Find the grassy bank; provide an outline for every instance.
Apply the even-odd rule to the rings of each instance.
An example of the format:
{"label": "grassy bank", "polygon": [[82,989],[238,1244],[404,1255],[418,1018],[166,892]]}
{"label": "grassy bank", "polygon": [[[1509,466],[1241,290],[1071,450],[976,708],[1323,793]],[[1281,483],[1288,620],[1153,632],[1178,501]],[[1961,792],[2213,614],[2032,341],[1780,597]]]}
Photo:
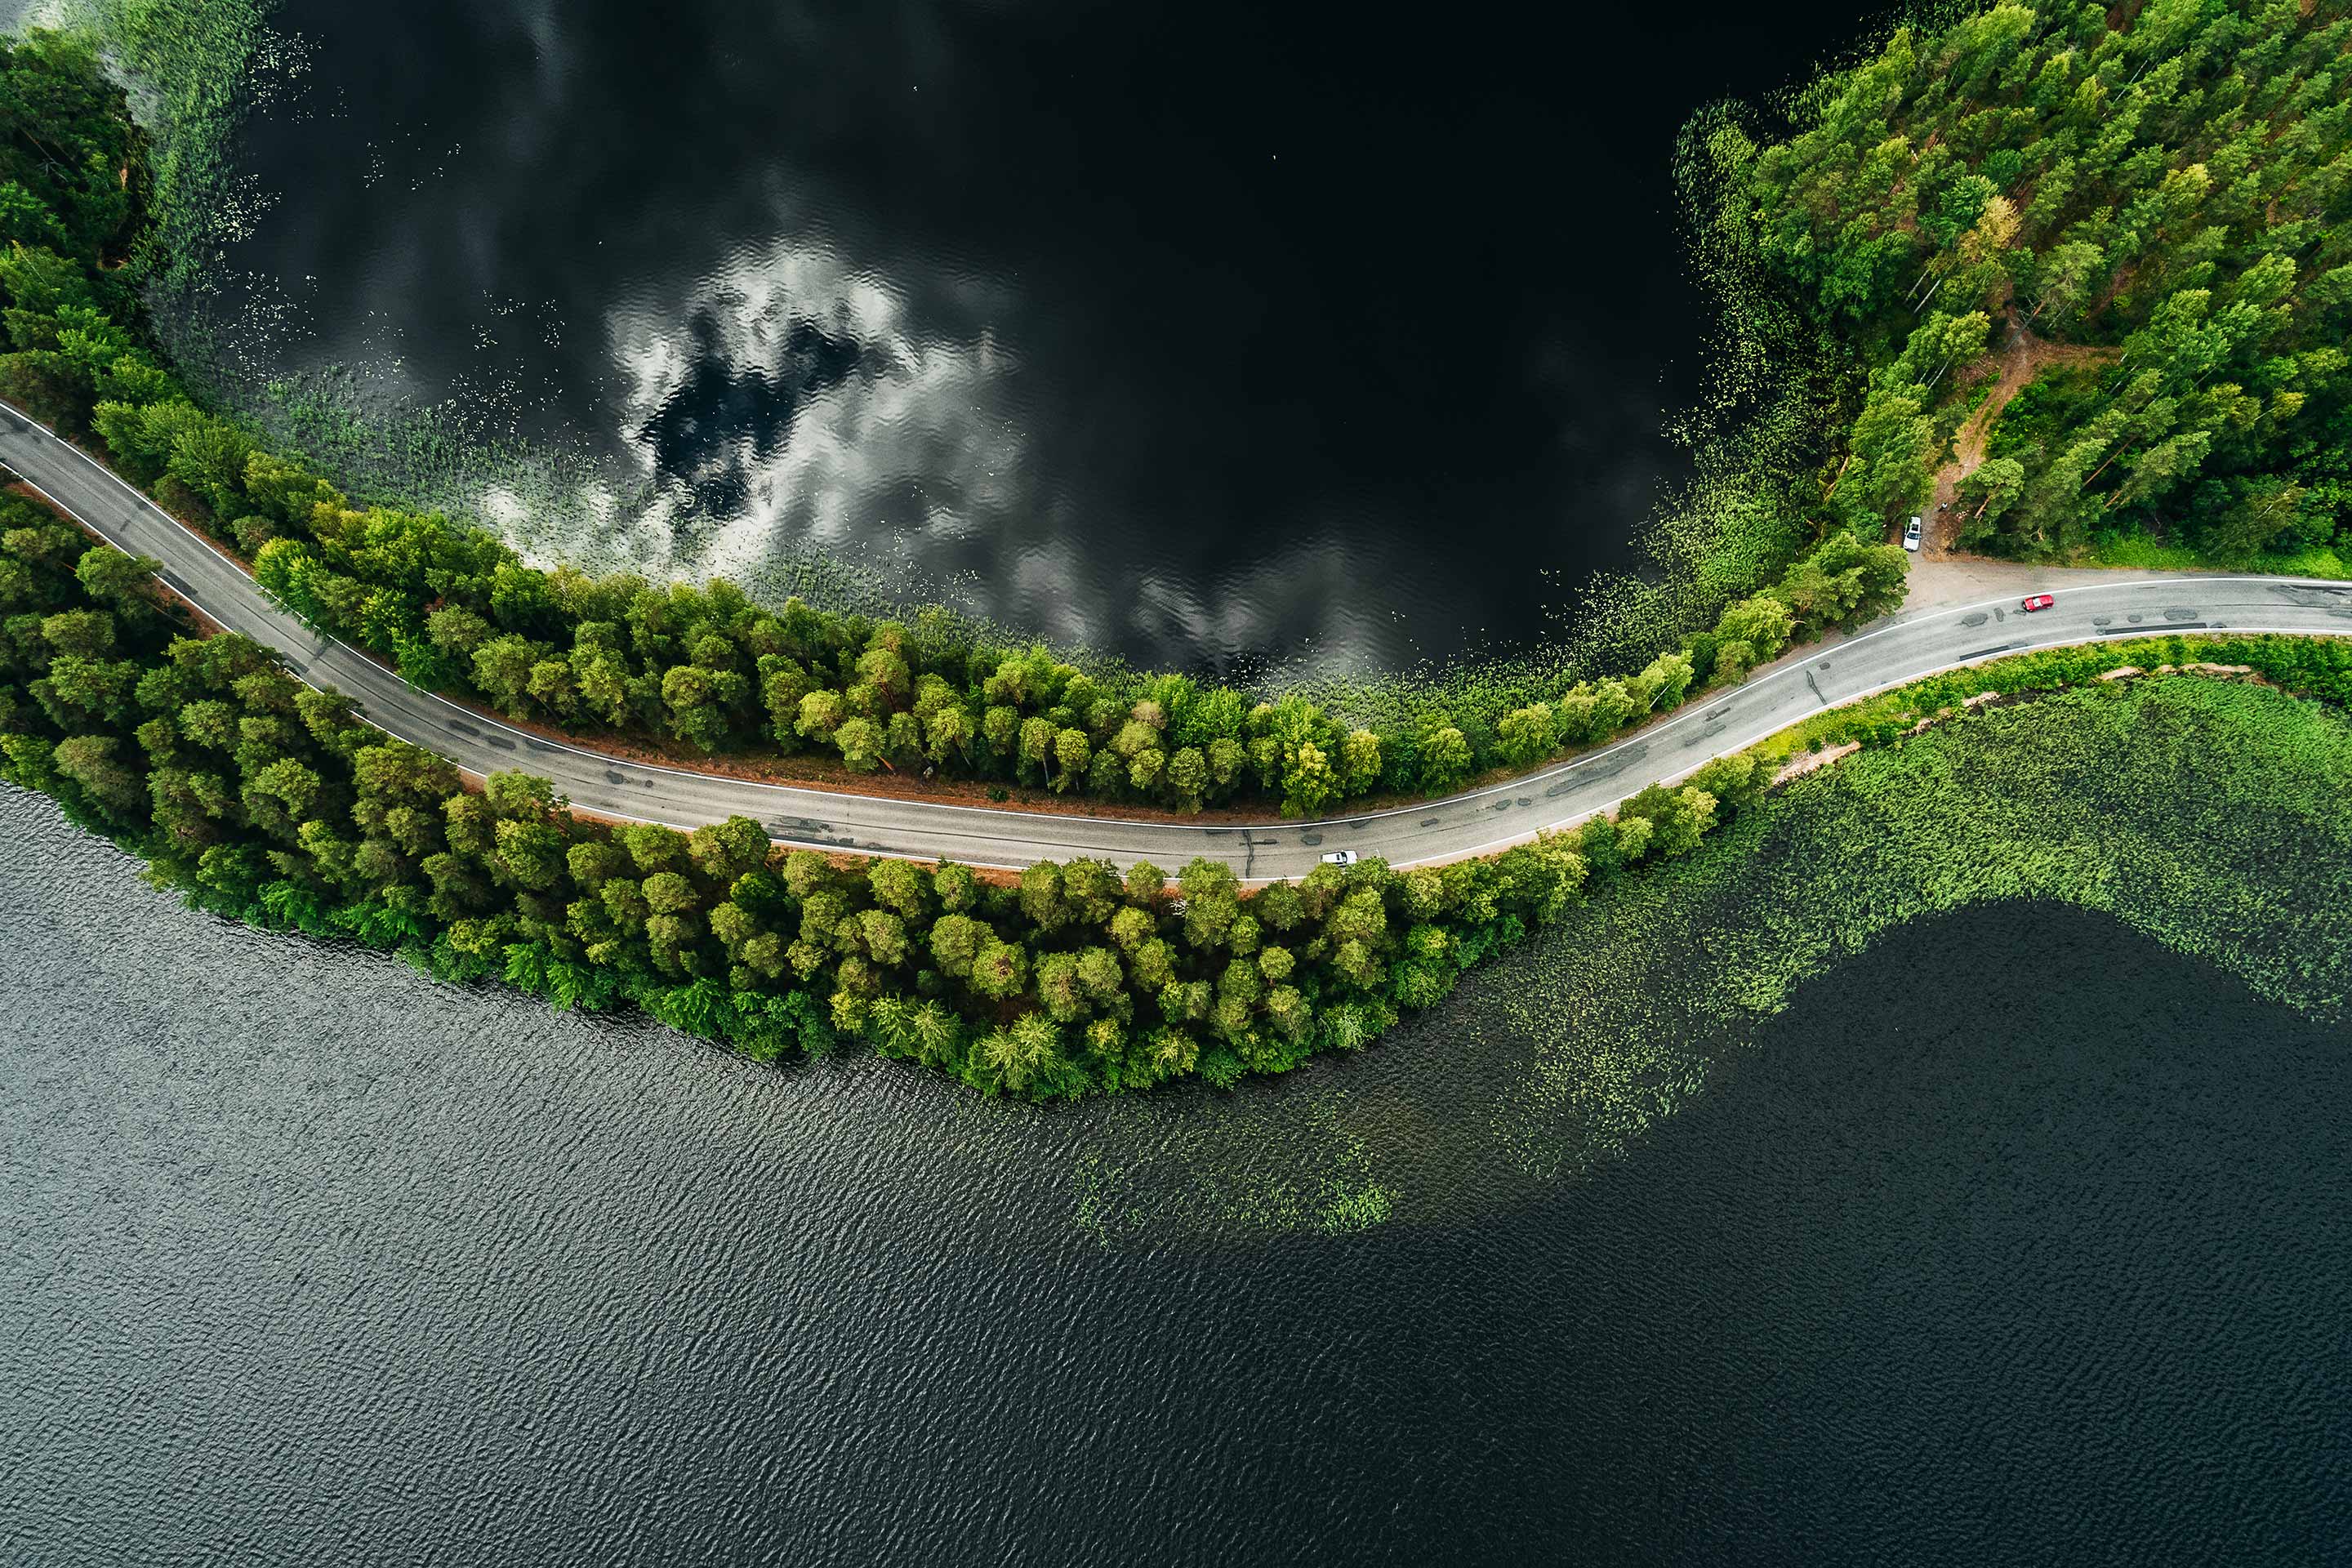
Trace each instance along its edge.
{"label": "grassy bank", "polygon": [[2334,544],[2291,552],[2266,552],[2253,555],[2217,556],[2192,544],[2168,542],[2147,535],[2106,535],[2095,537],[2079,560],[2070,563],[2096,567],[2156,571],[2190,571],[2221,568],[2341,581],[2352,576],[2352,562]]}

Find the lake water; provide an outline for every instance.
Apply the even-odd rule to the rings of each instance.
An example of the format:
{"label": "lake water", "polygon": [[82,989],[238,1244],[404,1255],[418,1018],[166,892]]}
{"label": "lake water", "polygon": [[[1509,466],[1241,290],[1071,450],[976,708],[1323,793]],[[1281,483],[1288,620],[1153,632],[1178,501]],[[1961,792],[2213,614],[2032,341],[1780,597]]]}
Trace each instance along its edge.
{"label": "lake water", "polygon": [[0,788],[0,1173],[11,1215],[0,1268],[0,1554],[11,1563],[2177,1563],[2340,1562],[2352,1531],[2352,1068],[2344,1039],[2098,916],[2017,905],[1915,924],[1805,989],[1681,1110],[1582,1178],[1504,1189],[1473,1173],[1368,1232],[1156,1236],[1147,1215],[1112,1248],[1075,1221],[1073,1154],[1105,1142],[1164,1150],[1220,1118],[1391,1096],[1389,1140],[1442,1147],[1457,1135],[1448,1030],[1493,1027],[1494,1001],[1563,955],[1535,943],[1372,1052],[1228,1097],[1174,1095],[1045,1113],[989,1104],[911,1070],[868,1062],[769,1073],[647,1026],[558,1016],[508,995],[436,988],[394,962],[247,931],[177,909],[37,798]]}
{"label": "lake water", "polygon": [[340,368],[371,410],[437,408],[469,433],[567,458],[500,489],[494,466],[410,470],[562,556],[751,575],[824,554],[889,593],[935,595],[1017,626],[1164,665],[1385,668],[1554,631],[1592,572],[1628,564],[1631,541],[1689,459],[1662,431],[1696,396],[1706,308],[1686,277],[1670,166],[1676,128],[1708,100],[1772,92],[1863,27],[1843,7],[1286,6],[993,0],[683,0],[678,4],[289,0],[272,14],[308,63],[255,112],[240,165],[268,206],[227,258],[238,384]]}

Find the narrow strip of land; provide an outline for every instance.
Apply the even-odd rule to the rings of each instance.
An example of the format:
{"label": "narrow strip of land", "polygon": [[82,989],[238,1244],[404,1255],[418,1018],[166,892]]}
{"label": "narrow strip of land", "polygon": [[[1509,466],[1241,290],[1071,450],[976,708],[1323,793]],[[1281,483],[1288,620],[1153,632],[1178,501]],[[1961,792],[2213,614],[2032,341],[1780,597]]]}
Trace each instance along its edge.
{"label": "narrow strip of land", "polygon": [[277,647],[304,679],[345,692],[373,723],[477,773],[520,769],[548,779],[583,810],[688,828],[739,814],[757,819],[786,845],[1007,868],[1085,856],[1177,867],[1199,856],[1223,861],[1251,881],[1305,874],[1323,854],[1344,848],[1404,867],[1494,852],[1547,829],[1571,826],[1654,783],[1673,781],[1714,757],[1738,750],[1813,712],[1938,670],[2033,648],[2172,629],[2352,636],[2352,584],[2260,576],[2176,576],[2064,586],[2064,572],[2048,574],[2054,607],[2026,616],[2014,597],[1899,615],[1839,641],[1800,650],[1741,685],[1703,700],[1619,742],[1517,780],[1426,804],[1310,823],[1231,824],[1151,822],[894,798],[775,784],[634,761],[519,730],[410,686],[372,658],[311,630],[272,603],[238,564],[77,448],[16,411],[0,405],[0,460],[69,515],[123,550],[160,561],[163,583],[221,626]]}

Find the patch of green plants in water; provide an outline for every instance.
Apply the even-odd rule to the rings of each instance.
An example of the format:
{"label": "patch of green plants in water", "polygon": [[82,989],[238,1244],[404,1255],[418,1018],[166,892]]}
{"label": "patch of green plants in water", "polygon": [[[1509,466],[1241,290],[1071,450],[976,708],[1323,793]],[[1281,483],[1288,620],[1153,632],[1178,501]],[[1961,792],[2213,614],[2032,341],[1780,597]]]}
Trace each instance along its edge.
{"label": "patch of green plants in water", "polygon": [[274,0],[63,0],[50,18],[88,33],[137,87],[139,114],[152,140],[158,273],[184,279],[215,264],[220,245],[246,231],[259,215],[254,195],[236,173],[234,155],[236,130],[256,105],[256,88],[272,75],[299,69],[299,49],[267,25]]}
{"label": "patch of green plants in water", "polygon": [[[1257,1118],[1231,1114],[1231,1102],[1193,1103],[1169,1110],[1122,1101],[1089,1135],[1075,1162],[1073,1223],[1105,1250],[1160,1245],[1171,1240],[1231,1240],[1305,1232],[1339,1236],[1376,1226],[1391,1218],[1397,1194],[1375,1173],[1372,1143],[1378,1133],[1356,1125],[1348,1092],[1329,1089],[1292,1100],[1286,1108],[1282,1138],[1260,1142]],[[1166,1181],[1175,1170],[1185,1173],[1180,1184]]]}
{"label": "patch of green plants in water", "polygon": [[[336,473],[364,500],[473,514],[492,489],[518,497],[510,521],[549,524],[578,509],[578,489],[589,475],[577,454],[524,445],[455,401],[422,405],[380,388],[373,373],[338,364],[286,373],[271,350],[277,303],[224,285],[223,264],[227,245],[252,233],[267,213],[268,198],[237,166],[238,139],[247,118],[293,91],[310,66],[304,42],[270,26],[277,0],[59,0],[30,16],[35,24],[68,26],[91,38],[131,87],[136,111],[154,142],[153,231],[142,257],[150,317],[180,377],[210,407],[240,419]],[[811,562],[791,589],[858,596],[856,575]],[[514,542],[525,549],[549,541],[526,528]]]}
{"label": "patch of green plants in water", "polygon": [[[1905,921],[1975,904],[2041,899],[2099,911],[2240,976],[2261,994],[2323,1019],[2342,1019],[2352,987],[2352,931],[2342,920],[2343,889],[2352,874],[2352,722],[2340,707],[2242,678],[2175,675],[2100,682],[2103,670],[2170,663],[2252,664],[2303,689],[2352,698],[2352,649],[2335,640],[2162,637],[2002,661],[1886,695],[1843,716],[1866,749],[1769,794],[1687,858],[1594,888],[1570,915],[1465,983],[1444,1009],[1400,1026],[1382,1051],[1328,1063],[1270,1093],[1126,1104],[1088,1139],[1087,1156],[1115,1164],[1119,1216],[1107,1238],[1137,1246],[1235,1237],[1200,1194],[1236,1184],[1291,1192],[1339,1171],[1383,1191],[1394,1223],[1461,1223],[1629,1155],[1810,984],[1837,984],[1838,966]],[[2027,696],[1971,710],[1956,705],[1986,690]],[[1799,755],[1806,744],[1780,739],[1767,754]],[[1312,1227],[1301,1206],[1284,1228]],[[1949,707],[1925,732],[1904,731]]]}
{"label": "patch of green plants in water", "polygon": [[1529,1174],[1557,1178],[1622,1152],[1704,1083],[1712,1059],[1738,1045],[1747,1021],[1784,1009],[1794,993],[1906,921],[1976,903],[2042,899],[2109,913],[2171,947],[2221,963],[2263,995],[2321,1017],[2339,1017],[2352,978],[2352,937],[2342,921],[2343,888],[2352,862],[2352,726],[2338,710],[2258,685],[2173,675],[2066,690],[1955,716],[1923,734],[1866,750],[1769,796],[1696,856],[1593,899],[1533,949],[1576,962],[1513,961],[1478,988],[1507,988],[1500,1011],[1531,1047],[1524,1077],[1504,1099],[1500,1137]]}

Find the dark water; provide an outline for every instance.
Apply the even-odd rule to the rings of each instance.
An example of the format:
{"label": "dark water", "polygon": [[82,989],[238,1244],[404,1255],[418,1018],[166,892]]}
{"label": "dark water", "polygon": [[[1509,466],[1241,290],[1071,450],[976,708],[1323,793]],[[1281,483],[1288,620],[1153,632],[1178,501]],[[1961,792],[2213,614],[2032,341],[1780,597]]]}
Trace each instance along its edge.
{"label": "dark water", "polygon": [[[245,379],[337,363],[382,399],[447,405],[485,429],[593,457],[614,511],[530,535],[562,554],[747,573],[812,546],[856,560],[891,590],[945,593],[980,612],[1162,664],[1210,664],[1256,654],[1363,668],[1540,635],[1593,570],[1628,562],[1628,542],[1685,461],[1661,425],[1695,396],[1706,311],[1685,276],[1670,167],[1674,132],[1704,102],[1772,91],[1862,26],[1844,7],[1387,7],[979,0],[407,3],[289,0],[274,17],[308,45],[310,68],[254,118],[245,167],[273,204],[229,261],[257,275]],[[489,479],[467,471],[455,489],[478,502]]]}
{"label": "dark water", "polygon": [[[37,800],[0,793],[0,1170],[10,1214],[0,1282],[0,1561],[47,1563],[243,1562],[1333,1563],[2340,1563],[2352,1531],[2352,1068],[2344,1040],[2097,916],[2004,908],[1913,926],[1810,988],[1702,1096],[1595,1176],[1444,1225],[1107,1253],[1072,1226],[1067,1151],[1100,1110],[1035,1117],[878,1065],[769,1075],[667,1036],[430,986],[395,964],[230,928],[166,905]],[[1412,1070],[1412,1035],[1306,1084],[1329,1095],[1358,1071]],[[1220,1101],[1163,1099],[1134,1135],[1172,1137]]]}

